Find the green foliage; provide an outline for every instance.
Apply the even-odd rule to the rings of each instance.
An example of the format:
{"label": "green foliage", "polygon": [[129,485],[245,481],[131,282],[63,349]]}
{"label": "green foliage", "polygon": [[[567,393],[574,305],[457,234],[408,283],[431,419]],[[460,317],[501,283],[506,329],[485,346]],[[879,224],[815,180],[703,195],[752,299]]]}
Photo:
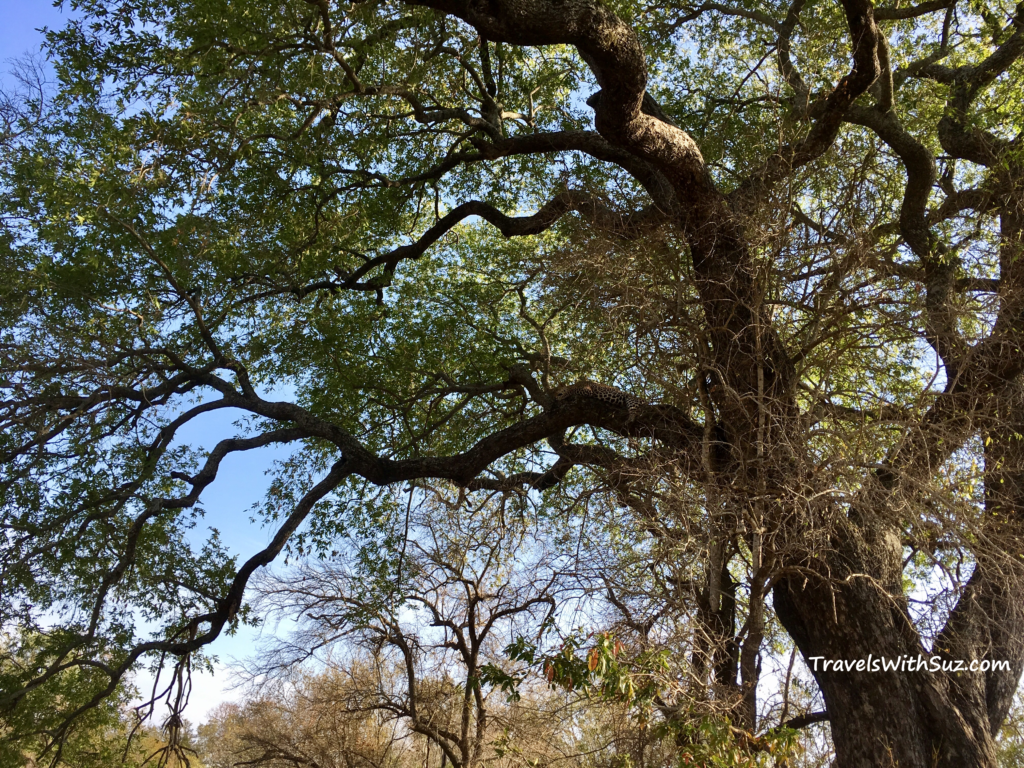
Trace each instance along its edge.
{"label": "green foliage", "polygon": [[[97,768],[123,764],[128,767],[139,764],[138,746],[128,748],[128,736],[133,724],[127,706],[136,691],[124,683],[111,694],[106,691],[109,681],[102,673],[84,668],[71,668],[50,677],[42,684],[34,688],[19,708],[0,710],[0,767],[5,768],[22,768],[29,759],[40,765]],[[0,690],[11,690],[40,676],[48,660],[46,637],[23,632],[19,636],[0,635]],[[84,710],[73,722],[67,723],[68,714]],[[56,748],[50,743],[56,733],[61,735]],[[18,740],[8,738],[11,734],[24,735]]]}
{"label": "green foliage", "polygon": [[706,766],[716,768],[771,768],[788,765],[790,760],[798,751],[796,744],[797,732],[783,729],[770,732],[762,737],[756,738],[734,728],[725,720],[707,718],[695,724],[686,724],[676,729],[676,736],[686,745],[680,750],[677,766]]}
{"label": "green foliage", "polygon": [[[737,394],[725,383],[709,320],[717,304],[700,291],[685,214],[675,210],[636,231],[613,226],[635,212],[658,213],[636,167],[655,162],[597,133],[587,100],[599,85],[575,46],[501,44],[440,11],[390,0],[339,4],[262,0],[73,0],[74,20],[48,35],[46,51],[59,78],[52,93],[26,100],[0,136],[0,586],[0,627],[19,627],[0,666],[4,728],[28,740],[4,753],[8,761],[54,736],[82,766],[94,759],[87,735],[115,728],[126,691],[117,684],[133,667],[192,655],[219,633],[261,618],[243,599],[246,578],[281,554],[286,562],[346,560],[363,603],[344,618],[362,629],[374,611],[401,609],[409,595],[408,520],[414,494],[439,498],[431,512],[444,524],[473,508],[530,521],[568,561],[614,573],[617,586],[645,608],[658,600],[694,613],[714,575],[710,553],[725,518],[736,521],[728,554],[744,612],[764,576],[754,546],[752,515],[772,494],[744,486],[740,471],[782,454],[800,494],[785,520],[799,518],[807,558],[833,547],[829,530],[942,395],[946,375],[927,345],[935,301],[901,230],[908,172],[899,153],[862,119],[850,117],[823,158],[792,169],[754,205],[734,204],[750,258],[737,273],[757,289],[736,306],[766,322],[793,369],[786,416],[801,426],[768,445],[726,446],[724,414],[762,409],[756,388]],[[806,138],[827,96],[850,68],[846,17],[838,3],[805,2],[789,46],[808,87],[800,94],[786,81],[779,34],[790,2],[739,0],[730,5],[608,3],[633,28],[646,55],[648,91],[700,149],[724,206],[742,198],[744,179]],[[923,205],[954,287],[997,278],[1008,239],[986,206],[957,208],[958,190],[992,195],[1021,157],[1012,146],[990,170],[950,158],[940,139],[954,84],[922,73],[926,61],[952,67],[983,62],[1009,35],[1010,2],[961,3],[954,24],[940,13],[884,22],[900,96],[893,117],[937,162]],[[553,646],[520,638],[505,649],[515,668],[485,662],[472,682],[520,702],[531,666],[555,689],[623,705],[643,719],[676,669],[664,644],[628,642],[623,632],[585,629],[559,635]],[[966,563],[983,503],[983,443],[968,440],[893,523],[909,556],[901,577],[907,593]],[[585,378],[617,386],[679,418],[703,442],[687,459],[662,429],[607,429],[616,414],[521,437],[549,408],[555,389]],[[251,512],[272,545],[260,553],[234,553],[204,521],[203,496],[232,452],[278,449],[266,497]],[[1018,144],[1024,117],[1019,60],[978,90],[969,130]],[[569,191],[589,201],[521,237],[506,237],[482,215],[441,226],[461,203],[522,220]],[[951,323],[969,347],[991,331],[998,308],[991,292],[955,288]],[[729,733],[711,724],[692,734],[706,765],[731,764]],[[521,479],[552,469],[560,441],[591,452],[552,486]],[[359,459],[362,472],[317,490],[333,467],[341,475]],[[467,454],[512,445],[482,468]],[[106,691],[107,704],[60,725]],[[774,568],[793,554],[781,532]],[[720,515],[721,491],[745,497]],[[580,141],[562,152],[530,141]],[[877,86],[853,107],[875,110]],[[416,471],[390,473],[401,462],[420,462]],[[948,611],[933,594],[935,624]],[[181,437],[200,429],[202,446]]]}
{"label": "green foliage", "polygon": [[[649,717],[653,701],[667,682],[669,649],[647,650],[624,655],[625,646],[609,632],[585,635],[581,629],[563,636],[550,620],[542,627],[542,634],[557,633],[560,641],[556,647],[544,652],[534,643],[521,636],[515,638],[503,651],[512,662],[521,662],[540,671],[551,687],[580,692],[606,700],[619,702],[634,710],[641,719]],[[506,694],[509,702],[519,701],[521,697],[518,687],[526,678],[509,674],[492,663],[481,668],[480,681],[498,688]]]}
{"label": "green foliage", "polygon": [[1014,701],[1014,705],[1006,721],[1000,729],[998,747],[998,765],[1002,768],[1021,768],[1024,764],[1024,702],[1019,692]]}

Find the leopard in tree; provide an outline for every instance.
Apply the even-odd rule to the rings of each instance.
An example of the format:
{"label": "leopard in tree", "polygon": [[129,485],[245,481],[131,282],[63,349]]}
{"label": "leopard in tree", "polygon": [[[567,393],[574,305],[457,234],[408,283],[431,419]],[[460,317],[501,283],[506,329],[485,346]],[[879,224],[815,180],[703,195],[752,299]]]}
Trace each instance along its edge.
{"label": "leopard in tree", "polygon": [[593,398],[614,408],[627,410],[629,422],[633,419],[644,402],[638,398],[615,387],[583,379],[573,384],[562,386],[552,392],[555,402],[562,402],[587,398]]}

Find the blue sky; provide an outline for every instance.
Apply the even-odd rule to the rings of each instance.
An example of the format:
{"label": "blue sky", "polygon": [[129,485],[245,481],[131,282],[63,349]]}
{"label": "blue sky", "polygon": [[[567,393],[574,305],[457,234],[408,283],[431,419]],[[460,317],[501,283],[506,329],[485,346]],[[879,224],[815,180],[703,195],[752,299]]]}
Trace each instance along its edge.
{"label": "blue sky", "polygon": [[[43,39],[42,34],[36,30],[47,25],[54,28],[61,26],[68,15],[45,0],[3,0],[3,20],[0,24],[0,60],[6,61],[26,53],[38,51]],[[5,74],[8,67],[4,66]]]}
{"label": "blue sky", "polygon": [[[217,527],[225,544],[242,561],[264,547],[273,533],[249,522],[251,505],[263,497],[268,482],[265,473],[283,452],[271,450],[228,456],[222,464],[219,480],[204,492],[202,501],[207,516],[199,524],[197,534],[205,534],[208,527]],[[27,54],[38,54],[44,39],[41,27],[59,28],[69,19],[69,10],[56,7],[48,0],[2,0],[3,16],[0,25],[0,68],[4,85],[9,86],[12,61]],[[238,692],[230,690],[231,676],[222,661],[215,676],[197,675],[193,681],[194,688],[187,717],[194,722],[202,722],[212,708],[224,701],[238,698]],[[217,440],[233,436],[232,417],[222,413],[207,414],[205,421],[182,430],[181,439],[197,447],[211,448]],[[236,637],[219,639],[208,651],[222,659],[243,658],[251,654],[257,633],[243,630]],[[136,682],[145,691],[149,677],[141,674]]]}

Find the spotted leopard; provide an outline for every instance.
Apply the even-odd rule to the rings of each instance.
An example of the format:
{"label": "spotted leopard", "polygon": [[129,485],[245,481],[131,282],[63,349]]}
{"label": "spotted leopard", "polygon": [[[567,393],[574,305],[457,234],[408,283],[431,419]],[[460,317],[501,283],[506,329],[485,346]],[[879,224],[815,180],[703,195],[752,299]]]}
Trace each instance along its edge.
{"label": "spotted leopard", "polygon": [[583,379],[576,383],[560,387],[553,391],[553,395],[556,402],[560,402],[585,398],[593,398],[612,407],[627,410],[630,421],[634,418],[638,410],[644,403],[638,398],[615,387]]}

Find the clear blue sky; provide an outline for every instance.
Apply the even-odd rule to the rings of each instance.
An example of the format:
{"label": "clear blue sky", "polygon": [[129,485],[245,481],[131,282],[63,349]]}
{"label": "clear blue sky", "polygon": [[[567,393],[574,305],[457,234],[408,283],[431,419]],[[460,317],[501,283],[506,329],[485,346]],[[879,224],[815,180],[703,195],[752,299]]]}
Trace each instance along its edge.
{"label": "clear blue sky", "polygon": [[4,71],[5,75],[8,68],[7,61],[29,52],[37,52],[43,41],[43,36],[37,29],[44,27],[56,28],[61,26],[67,17],[67,11],[63,12],[47,0],[3,0],[0,26],[0,61],[5,62]]}
{"label": "clear blue sky", "polygon": [[[272,532],[249,523],[249,507],[263,496],[267,485],[265,473],[275,457],[273,450],[227,457],[221,468],[221,479],[206,491],[202,500],[208,515],[200,525],[203,535],[207,527],[215,527],[221,532],[223,543],[243,560],[264,547]],[[41,27],[60,28],[69,19],[69,9],[61,9],[48,0],[0,0],[0,71],[4,85],[10,84],[9,73],[12,60],[27,54],[38,54],[44,39]],[[237,698],[237,693],[224,690],[231,682],[227,671],[221,666],[214,677],[196,675],[188,716],[193,722],[203,722],[207,712],[222,701]],[[232,436],[231,418],[209,413],[213,418],[184,432],[182,438],[191,444],[209,449],[219,439]],[[255,632],[243,631],[233,638],[221,638],[209,650],[222,659],[241,658],[252,654]],[[139,678],[140,687],[144,687],[144,679]]]}

